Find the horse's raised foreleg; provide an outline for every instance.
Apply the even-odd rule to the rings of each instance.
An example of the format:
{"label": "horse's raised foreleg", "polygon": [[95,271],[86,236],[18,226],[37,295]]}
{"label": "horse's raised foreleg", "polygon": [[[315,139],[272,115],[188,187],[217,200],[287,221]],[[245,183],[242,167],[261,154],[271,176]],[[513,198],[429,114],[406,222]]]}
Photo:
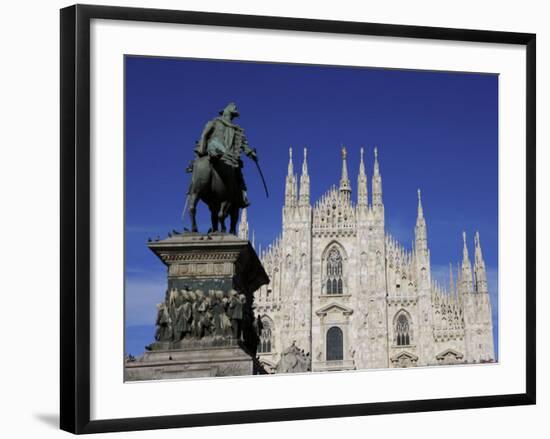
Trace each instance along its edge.
{"label": "horse's raised foreleg", "polygon": [[188,201],[189,205],[189,211],[191,222],[191,231],[194,232],[198,232],[198,230],[196,222],[196,209],[199,199],[198,195],[195,193],[190,193],[188,197],[189,197]]}

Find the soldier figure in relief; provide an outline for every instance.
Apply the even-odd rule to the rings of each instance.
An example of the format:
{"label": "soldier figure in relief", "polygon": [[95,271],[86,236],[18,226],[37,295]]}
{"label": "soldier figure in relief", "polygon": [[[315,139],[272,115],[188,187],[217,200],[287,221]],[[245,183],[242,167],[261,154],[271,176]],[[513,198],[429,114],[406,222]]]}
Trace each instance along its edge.
{"label": "soldier figure in relief", "polygon": [[242,300],[238,295],[238,293],[234,290],[230,291],[229,307],[228,312],[231,322],[233,337],[237,339],[241,339],[242,330],[243,308],[243,304]]}
{"label": "soldier figure in relief", "polygon": [[159,303],[157,306],[157,317],[156,321],[157,329],[155,336],[156,341],[170,341],[172,338],[172,323],[165,303]]}

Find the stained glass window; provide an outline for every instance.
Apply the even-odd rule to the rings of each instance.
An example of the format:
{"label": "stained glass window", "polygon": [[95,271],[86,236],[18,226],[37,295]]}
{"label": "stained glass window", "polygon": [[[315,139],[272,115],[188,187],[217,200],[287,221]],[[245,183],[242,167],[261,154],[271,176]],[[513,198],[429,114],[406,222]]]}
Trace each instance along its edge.
{"label": "stained glass window", "polygon": [[262,329],[260,335],[260,340],[258,346],[257,353],[270,353],[272,346],[272,329],[270,320],[266,318],[262,318]]}
{"label": "stained glass window", "polygon": [[343,261],[339,250],[334,246],[329,252],[327,259],[327,271],[326,290],[326,294],[343,294]]}
{"label": "stained glass window", "polygon": [[398,317],[396,324],[396,344],[400,346],[410,345],[410,338],[409,323],[408,319],[406,315],[402,313]]}

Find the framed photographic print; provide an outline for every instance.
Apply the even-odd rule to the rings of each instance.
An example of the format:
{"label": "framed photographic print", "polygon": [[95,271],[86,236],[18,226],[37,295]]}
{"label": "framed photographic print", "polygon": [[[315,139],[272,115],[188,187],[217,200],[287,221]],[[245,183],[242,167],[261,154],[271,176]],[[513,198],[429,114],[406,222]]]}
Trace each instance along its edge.
{"label": "framed photographic print", "polygon": [[534,34],[195,12],[79,5],[61,11],[61,428],[74,433],[85,433],[531,404],[535,402],[535,40]]}

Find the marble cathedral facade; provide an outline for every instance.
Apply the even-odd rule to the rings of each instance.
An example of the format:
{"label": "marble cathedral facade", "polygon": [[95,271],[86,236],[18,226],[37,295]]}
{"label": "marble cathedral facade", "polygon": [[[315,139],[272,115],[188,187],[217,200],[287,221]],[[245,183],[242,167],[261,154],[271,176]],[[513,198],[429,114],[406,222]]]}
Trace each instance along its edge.
{"label": "marble cathedral facade", "polygon": [[[284,351],[294,344],[310,358],[312,371],[342,370],[488,362],[494,361],[493,330],[486,271],[478,233],[474,237],[474,262],[470,262],[465,233],[462,263],[459,267],[456,286],[451,276],[450,288],[443,288],[432,279],[426,222],[419,190],[415,239],[412,250],[406,249],[386,231],[381,174],[377,151],[375,147],[370,201],[362,148],[360,158],[356,202],[352,198],[352,190],[348,174],[346,149],[342,147],[342,166],[340,184],[332,187],[313,205],[310,199],[310,180],[305,149],[300,177],[294,173],[291,149],[285,186],[285,200],[282,212],[282,234],[259,256],[271,281],[255,293],[255,311],[260,317],[263,325],[258,355],[267,370],[274,371]],[[238,230],[241,237],[248,238],[248,223],[245,210]]]}

